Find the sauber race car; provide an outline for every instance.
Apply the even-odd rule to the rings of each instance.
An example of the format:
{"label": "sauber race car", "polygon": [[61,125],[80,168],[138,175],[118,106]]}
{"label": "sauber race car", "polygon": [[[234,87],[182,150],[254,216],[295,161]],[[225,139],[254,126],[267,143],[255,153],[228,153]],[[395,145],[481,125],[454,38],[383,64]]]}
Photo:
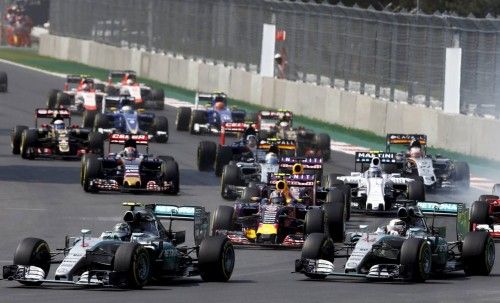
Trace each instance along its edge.
{"label": "sauber race car", "polygon": [[[27,126],[19,125],[14,128],[11,133],[11,146],[13,154],[20,154],[23,159],[48,158],[61,158],[65,159],[78,158],[85,154],[90,153],[97,155],[102,155],[104,150],[104,137],[102,134],[93,132],[87,129],[80,128],[76,125],[71,125],[71,115],[69,111],[65,109],[51,110],[53,109],[36,109],[35,128],[28,128]],[[38,125],[38,119],[50,119],[52,122]]]}
{"label": "sauber race car", "polygon": [[386,149],[389,153],[392,145],[407,145],[409,149],[398,154],[398,160],[393,167],[393,172],[400,172],[402,176],[414,177],[421,177],[427,189],[446,188],[468,189],[470,185],[470,175],[468,163],[464,162],[455,161],[442,157],[438,155],[434,157],[431,155],[427,154],[427,136],[420,134],[388,134],[386,137]]}
{"label": "sauber race car", "polygon": [[387,165],[394,164],[396,160],[396,153],[386,153],[356,152],[355,157],[356,166],[361,163],[361,171],[365,169],[368,163],[370,168],[364,172],[352,172],[350,176],[341,176],[336,178],[346,185],[350,186],[352,195],[351,198],[351,206],[353,211],[370,212],[383,212],[392,210],[396,211],[400,205],[399,200],[414,200],[421,201],[425,200],[425,187],[421,181],[410,178],[405,178],[397,173],[388,174],[383,171],[382,165]]}
{"label": "sauber race car", "polygon": [[290,111],[260,111],[257,115],[256,128],[259,133],[260,138],[263,139],[270,137],[275,137],[280,139],[293,140],[297,143],[297,156],[316,157],[321,157],[326,161],[330,159],[331,153],[330,142],[331,140],[329,135],[325,133],[316,134],[313,130],[302,127],[293,127],[293,113]]}
{"label": "sauber race car", "polygon": [[149,134],[150,140],[160,143],[166,143],[169,137],[168,120],[165,116],[156,115],[153,113],[144,112],[143,109],[134,110],[135,106],[134,97],[128,96],[113,96],[111,97],[105,97],[102,104],[102,110],[100,114],[95,111],[85,111],[83,118],[84,124],[90,124],[91,120],[94,131],[103,133],[136,134]]}
{"label": "sauber race car", "polygon": [[127,91],[130,96],[134,97],[136,108],[148,108],[162,110],[164,109],[164,103],[165,95],[163,89],[156,89],[149,87],[144,84],[137,81],[137,74],[133,71],[126,70],[122,71],[110,71],[108,77],[108,82],[105,89],[106,93],[111,96],[117,96]]}
{"label": "sauber race car", "polygon": [[236,201],[233,207],[225,206],[219,206],[212,219],[212,233],[226,235],[234,244],[245,245],[254,245],[274,247],[299,247],[303,245],[305,235],[319,231],[329,233],[334,240],[339,241],[344,240],[345,224],[345,214],[346,208],[343,193],[334,189],[328,192],[324,191],[321,200],[317,191],[317,181],[316,176],[303,174],[289,175],[271,175],[268,185],[263,188],[255,188],[249,187],[244,190],[243,199]]}
{"label": "sauber race car", "polygon": [[2,71],[0,71],[0,93],[4,93],[7,92],[8,86],[8,80],[7,73]]}
{"label": "sauber race car", "polygon": [[[229,123],[233,122],[237,123],[241,123],[245,122],[246,111],[228,107],[226,94],[222,93],[196,93],[195,105],[193,109],[189,107],[179,107],[177,112],[176,123],[176,127],[178,131],[190,131],[191,134],[219,134],[221,130],[221,126],[225,123]],[[199,104],[203,102],[205,106]]]}
{"label": "sauber race car", "polygon": [[[495,245],[488,233],[481,231],[468,232],[468,211],[464,203],[446,202],[418,202],[413,206],[407,205],[398,210],[398,218],[390,221],[387,226],[379,228],[374,232],[352,233],[346,243],[337,245],[326,235],[319,233],[312,234],[308,236],[302,248],[301,258],[295,261],[295,272],[301,273],[312,279],[324,279],[328,276],[336,276],[366,278],[374,280],[391,280],[400,279],[415,282],[424,282],[432,275],[464,270],[466,275],[489,275],[494,265],[495,257]],[[435,218],[443,215],[456,217],[457,237],[455,241],[447,242],[446,237],[446,227],[434,227]],[[348,258],[343,269],[334,264],[334,258]],[[429,226],[425,219],[424,214],[433,222]]]}
{"label": "sauber race car", "polygon": [[61,107],[68,109],[71,113],[80,114],[87,110],[97,110],[105,95],[104,91],[104,85],[101,83],[95,83],[96,81],[88,76],[84,75],[67,75],[63,91],[56,89],[52,89],[49,93],[47,104],[48,109],[62,108]]}
{"label": "sauber race car", "polygon": [[[66,237],[66,247],[52,251],[46,241],[36,238],[25,238],[19,244],[14,255],[13,265],[3,266],[3,278],[29,286],[38,286],[42,284],[57,284],[98,287],[140,288],[154,281],[162,281],[182,277],[201,276],[202,280],[224,282],[230,279],[235,263],[235,254],[232,244],[223,236],[208,236],[209,214],[202,206],[181,206],[162,204],[149,204],[142,207],[135,203],[123,203],[131,208],[123,214],[123,221],[117,224],[112,231],[103,232],[100,237],[92,237],[90,230],[82,229],[79,237]],[[182,245],[185,241],[186,231],[172,231],[172,221],[194,221],[194,246],[190,247]],[[47,278],[52,264],[59,264],[52,279]],[[167,221],[165,227],[161,221]]]}
{"label": "sauber race car", "polygon": [[[155,192],[169,194],[177,194],[179,191],[179,171],[177,162],[171,157],[167,156],[163,157],[154,157],[148,154],[148,135],[139,135],[109,134],[110,149],[112,144],[124,144],[124,150],[118,153],[110,153],[104,157],[89,156],[82,159],[81,174],[81,184],[85,192],[111,191],[134,192]],[[137,150],[137,145],[142,145],[146,146],[146,154],[140,154]]]}
{"label": "sauber race car", "polygon": [[496,184],[492,195],[481,195],[478,200],[473,203],[471,208],[470,219],[471,226],[471,231],[475,231],[482,230],[489,232],[490,235],[495,238],[500,238],[500,199],[497,192],[495,192],[495,188],[499,188],[499,184]]}

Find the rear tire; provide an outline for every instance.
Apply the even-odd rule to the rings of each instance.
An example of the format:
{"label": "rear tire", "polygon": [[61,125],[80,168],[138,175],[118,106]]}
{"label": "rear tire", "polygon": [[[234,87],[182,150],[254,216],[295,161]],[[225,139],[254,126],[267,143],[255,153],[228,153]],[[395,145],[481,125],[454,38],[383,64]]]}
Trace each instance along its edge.
{"label": "rear tire", "polygon": [[141,288],[148,283],[151,273],[151,262],[150,257],[146,249],[138,243],[132,242],[121,244],[116,251],[114,258],[113,269],[117,272],[126,273],[126,281],[124,285],[117,285],[124,288],[135,288],[133,289]]}
{"label": "rear tire", "polygon": [[410,281],[415,282],[424,282],[429,277],[431,270],[432,257],[432,253],[429,245],[424,239],[420,238],[407,238],[403,243],[401,248],[400,257],[400,263],[404,266],[406,278]]}
{"label": "rear tire", "polygon": [[311,234],[315,233],[319,233],[323,234],[325,230],[325,223],[324,219],[325,217],[324,212],[322,209],[318,208],[311,208],[306,214],[304,222],[304,234],[306,237]]}
{"label": "rear tire", "polygon": [[330,149],[331,143],[331,139],[329,135],[325,133],[319,133],[321,134],[316,134],[315,138],[315,142],[318,147],[321,151],[322,153],[322,157],[324,161],[328,161],[330,159],[331,155],[331,147]]}
{"label": "rear tire", "polygon": [[172,187],[166,192],[169,194],[174,195],[178,194],[180,189],[179,172],[178,163],[175,161],[164,161],[161,166],[161,170],[164,180],[168,182],[172,182]]}
{"label": "rear tire", "polygon": [[[50,249],[46,241],[36,238],[24,238],[19,244],[16,249],[14,256],[14,265],[35,266],[40,268],[44,271],[46,279],[50,269],[50,264],[51,258],[50,253]],[[20,281],[21,284],[32,286],[42,285],[42,282],[30,282]]]}
{"label": "rear tire", "polygon": [[[329,237],[335,242],[343,242],[345,238],[345,209],[346,207],[344,203],[343,193],[339,191],[337,193],[330,191],[327,196],[327,202],[331,202],[323,204],[323,209],[325,216],[325,230]],[[335,196],[334,199],[329,201],[329,195]]]}
{"label": "rear tire", "polygon": [[454,163],[455,167],[454,171],[455,177],[455,181],[458,181],[464,188],[465,189],[469,189],[470,187],[470,169],[468,163],[464,162],[456,162]]}
{"label": "rear tire", "polygon": [[63,92],[58,92],[56,96],[56,101],[55,108],[66,107],[70,105],[71,105],[71,100],[69,95]]}
{"label": "rear tire", "polygon": [[408,184],[408,200],[423,201],[425,201],[425,185],[420,181],[414,180],[416,181],[410,182]]}
{"label": "rear tire", "polygon": [[19,125],[14,127],[11,134],[11,148],[12,154],[20,154],[21,147],[22,135],[23,131],[28,129],[28,127],[26,126],[19,126]]}
{"label": "rear tire", "polygon": [[470,223],[473,224],[488,224],[489,222],[489,207],[488,202],[484,201],[476,201],[472,204],[470,214]]}
{"label": "rear tire", "polygon": [[189,107],[181,107],[177,109],[176,122],[176,127],[177,131],[188,131],[189,129],[190,122],[191,116],[191,108]]}
{"label": "rear tire", "polygon": [[471,232],[466,235],[463,242],[462,253],[462,257],[464,265],[464,270],[467,275],[481,275],[485,276],[489,275],[494,265],[495,257],[495,244],[493,240],[489,235],[489,233],[482,231],[474,231],[476,232]]}
{"label": "rear tire", "polygon": [[195,128],[195,124],[206,124],[207,122],[207,112],[203,110],[193,110],[191,113],[191,117],[189,125],[189,130],[191,134],[196,134]]}
{"label": "rear tire", "polygon": [[88,157],[85,159],[85,163],[83,167],[82,166],[83,172],[80,174],[83,174],[83,188],[85,192],[98,192],[98,189],[92,187],[90,183],[92,179],[95,179],[100,177],[102,173],[102,165],[100,161],[99,161],[97,157]]}
{"label": "rear tire", "polygon": [[[334,261],[334,245],[333,241],[322,233],[314,233],[307,236],[301,251],[301,259],[310,259],[317,260],[319,259],[326,260],[333,263]],[[308,277],[312,279],[325,279],[327,275],[319,274],[304,274]]]}
{"label": "rear tire", "polygon": [[54,109],[56,106],[57,100],[57,96],[59,92],[60,94],[60,90],[55,89],[51,89],[48,94],[47,104],[47,108],[52,109]]}
{"label": "rear tire", "polygon": [[225,165],[229,164],[233,157],[232,150],[231,146],[227,146],[219,145],[216,152],[215,162],[215,166],[214,168],[216,177],[217,175],[219,178],[222,174],[223,169]]}
{"label": "rear tire", "polygon": [[161,143],[167,143],[169,138],[169,130],[168,119],[164,116],[156,116],[153,121],[153,128],[155,132],[159,131],[166,132],[166,135],[155,135],[154,139],[155,138],[156,142]]}
{"label": "rear tire", "polygon": [[154,102],[155,100],[155,109],[159,110],[163,110],[165,105],[164,104],[165,94],[163,90],[164,89],[152,89],[151,92],[151,97]]}
{"label": "rear tire", "polygon": [[97,113],[95,116],[94,124],[94,132],[98,132],[99,128],[101,128],[106,129],[110,127],[110,123],[106,115],[105,115],[101,113]]}
{"label": "rear tire", "polygon": [[201,141],[199,144],[197,152],[197,162],[198,170],[201,171],[209,171],[213,169],[215,161],[216,155],[217,146],[215,142],[209,141]]}
{"label": "rear tire", "polygon": [[213,236],[217,230],[226,230],[230,231],[233,230],[234,222],[234,208],[229,206],[221,205],[215,211],[212,216],[211,225],[211,229],[210,231]]}
{"label": "rear tire", "polygon": [[225,190],[228,185],[238,186],[242,184],[241,179],[240,173],[240,169],[235,165],[230,164],[225,166],[222,174],[221,181],[221,196],[225,199],[233,200],[232,197],[225,194]]}
{"label": "rear tire", "polygon": [[233,244],[224,236],[215,236],[203,239],[199,247],[198,260],[199,271],[202,279],[206,282],[227,282],[230,278],[234,269],[235,259],[235,254]]}

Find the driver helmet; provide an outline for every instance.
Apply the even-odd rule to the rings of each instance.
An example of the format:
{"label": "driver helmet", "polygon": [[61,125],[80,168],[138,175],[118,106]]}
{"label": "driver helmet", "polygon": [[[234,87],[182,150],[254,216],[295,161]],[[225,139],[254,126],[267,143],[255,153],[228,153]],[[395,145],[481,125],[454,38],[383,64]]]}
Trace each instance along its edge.
{"label": "driver helmet", "polygon": [[378,167],[370,167],[370,168],[367,172],[367,177],[370,178],[381,178],[382,176],[382,170]]}
{"label": "driver helmet", "polygon": [[86,83],[83,83],[82,88],[83,91],[90,91],[90,84]]}
{"label": "driver helmet", "polygon": [[405,223],[403,220],[399,219],[392,219],[386,227],[387,229],[387,233],[393,235],[400,235],[398,236],[404,235],[405,229]]}
{"label": "driver helmet", "polygon": [[126,80],[126,84],[129,85],[133,85],[135,81],[131,78],[129,78]]}
{"label": "driver helmet", "polygon": [[266,153],[265,159],[265,163],[268,164],[278,164],[278,158],[276,154],[271,152],[267,154]]}
{"label": "driver helmet", "polygon": [[269,201],[270,204],[280,205],[284,205],[285,204],[285,200],[281,193],[277,191],[273,191],[270,196]]}
{"label": "driver helmet", "polygon": [[129,239],[132,233],[129,224],[125,223],[119,223],[115,225],[113,229],[114,234],[119,237],[122,241],[125,241]]}
{"label": "driver helmet", "polygon": [[215,110],[220,111],[224,109],[225,108],[225,104],[223,102],[217,101],[219,102],[216,102],[214,106],[215,108]]}
{"label": "driver helmet", "polygon": [[284,120],[283,120],[279,122],[279,126],[283,128],[287,128],[289,126],[289,122]]}
{"label": "driver helmet", "polygon": [[247,145],[250,149],[254,149],[257,145],[257,141],[255,135],[248,135],[246,139],[247,141]]}
{"label": "driver helmet", "polygon": [[137,156],[137,149],[135,147],[129,146],[127,148],[126,146],[123,152],[125,158],[136,158]]}
{"label": "driver helmet", "polygon": [[55,130],[63,130],[65,127],[64,121],[60,119],[58,119],[53,122],[53,126]]}
{"label": "driver helmet", "polygon": [[133,110],[131,106],[127,105],[126,105],[122,107],[122,112],[126,113],[130,113],[134,111]]}
{"label": "driver helmet", "polygon": [[422,157],[422,152],[420,147],[418,147],[414,146],[416,147],[411,147],[409,152],[410,156],[410,157],[414,158],[418,158]]}

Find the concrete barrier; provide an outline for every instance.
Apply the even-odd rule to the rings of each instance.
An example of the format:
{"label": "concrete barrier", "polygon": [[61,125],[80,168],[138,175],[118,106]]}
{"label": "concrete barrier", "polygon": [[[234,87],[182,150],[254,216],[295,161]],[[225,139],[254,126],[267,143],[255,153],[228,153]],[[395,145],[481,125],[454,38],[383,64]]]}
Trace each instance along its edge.
{"label": "concrete barrier", "polygon": [[294,111],[297,114],[327,122],[372,132],[382,136],[389,132],[414,133],[424,133],[428,135],[430,145],[471,155],[500,160],[500,155],[497,151],[500,140],[500,121],[460,115],[449,115],[437,110],[375,99],[371,97],[341,90],[334,88],[265,77],[239,69],[228,68],[221,65],[215,65],[136,50],[114,47],[94,42],[45,34],[40,36],[39,54],[65,60],[70,60],[106,69],[134,69],[142,76],[190,90],[211,91],[223,91],[233,98],[269,108],[282,108]]}

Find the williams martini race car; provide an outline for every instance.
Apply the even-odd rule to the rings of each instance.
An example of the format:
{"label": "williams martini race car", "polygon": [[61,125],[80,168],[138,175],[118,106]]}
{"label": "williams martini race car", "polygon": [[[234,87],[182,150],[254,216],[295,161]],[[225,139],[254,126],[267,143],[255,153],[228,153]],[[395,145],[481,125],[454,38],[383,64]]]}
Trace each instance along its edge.
{"label": "williams martini race car", "polygon": [[397,211],[401,201],[408,200],[425,201],[425,188],[422,181],[409,178],[405,178],[397,173],[388,174],[383,171],[382,166],[394,164],[396,160],[396,153],[366,152],[356,152],[355,157],[356,168],[360,163],[362,171],[369,165],[369,167],[366,171],[362,172],[352,172],[350,176],[341,176],[336,178],[351,188],[351,207],[352,211],[377,213],[378,212]]}
{"label": "williams martini race car", "polygon": [[[36,109],[35,114],[35,128],[28,128],[27,126],[19,125],[14,128],[11,133],[11,146],[13,154],[21,154],[22,159],[49,158],[60,158],[64,159],[79,158],[83,155],[89,153],[97,155],[102,155],[104,151],[104,137],[102,134],[93,132],[87,129],[80,128],[76,125],[66,126],[71,124],[71,115],[69,111],[65,109],[51,110],[53,109]],[[38,125],[38,119],[50,119],[52,122]]]}
{"label": "williams martini race car", "polygon": [[226,235],[235,244],[240,245],[263,246],[279,248],[294,248],[301,247],[307,234],[326,231],[336,242],[344,241],[346,208],[343,192],[333,189],[328,192],[324,191],[321,200],[316,187],[317,183],[316,176],[303,174],[289,175],[272,175],[267,186],[260,188],[254,188],[250,187],[246,189],[243,199],[236,201],[233,207],[227,206],[220,206],[213,215],[211,231],[215,234]]}
{"label": "williams martini race car", "polygon": [[[349,240],[343,244],[337,245],[326,235],[321,233],[311,234],[307,237],[302,249],[301,256],[295,263],[295,272],[304,274],[308,277],[314,279],[324,279],[328,276],[355,277],[377,280],[403,280],[415,282],[424,282],[433,274],[441,274],[464,270],[466,275],[489,275],[494,265],[495,257],[495,245],[489,234],[483,231],[468,232],[468,211],[464,203],[446,202],[414,202],[414,207],[410,203],[398,210],[398,218],[390,221],[388,225],[370,233],[364,233],[357,232],[348,236]],[[434,221],[441,216],[451,216],[456,218],[457,239],[449,243],[446,239],[446,227],[434,227]],[[347,258],[344,268],[340,270],[334,263],[334,258]],[[426,222],[424,214],[432,221],[431,226]]]}
{"label": "williams martini race car", "polygon": [[[57,284],[96,287],[140,288],[155,281],[163,281],[181,277],[201,276],[203,281],[225,282],[229,280],[232,274],[235,262],[235,254],[232,244],[223,236],[208,236],[209,214],[203,207],[193,206],[181,206],[162,204],[149,204],[142,207],[135,203],[123,203],[131,208],[124,213],[122,223],[116,224],[114,230],[105,232],[99,237],[90,237],[90,230],[83,230],[80,237],[66,237],[66,243],[64,248],[51,251],[46,241],[36,238],[25,238],[19,244],[14,255],[13,265],[3,266],[3,278],[29,286],[38,286],[42,284]],[[194,221],[194,246],[190,247],[182,245],[185,241],[186,231],[172,231],[172,221]],[[47,279],[51,266],[56,263],[60,263],[52,279]],[[164,226],[161,221],[167,221],[168,225]]]}
{"label": "williams martini race car", "polygon": [[85,111],[83,118],[83,123],[87,125],[92,123],[94,131],[107,134],[113,133],[124,134],[148,134],[151,141],[162,143],[167,143],[169,136],[168,120],[165,116],[157,115],[153,113],[144,112],[143,109],[134,110],[135,106],[134,97],[123,95],[117,96],[105,97],[102,104],[102,110],[100,114],[95,111]]}
{"label": "williams martini race car", "polygon": [[[91,156],[82,158],[82,163],[80,176],[83,189],[87,192],[112,191],[129,192],[153,192],[169,194],[177,194],[179,191],[179,171],[177,162],[171,157],[167,156],[161,157],[154,157],[148,154],[148,135],[137,135],[111,134],[109,140],[111,150],[111,145],[116,144],[124,144],[124,150],[118,153],[110,153],[104,157]],[[141,145],[146,146],[146,154],[140,154],[137,150],[137,145]]]}
{"label": "williams martini race car", "polygon": [[47,108],[52,109],[64,108],[75,114],[81,114],[86,110],[97,110],[103,98],[106,94],[104,92],[104,84],[100,83],[96,83],[95,79],[85,75],[68,75],[62,91],[55,89],[50,90],[47,103]]}
{"label": "williams martini race car", "polygon": [[293,127],[293,113],[290,111],[260,111],[255,122],[257,130],[261,139],[272,137],[289,140],[293,140],[296,142],[297,150],[297,156],[316,157],[322,157],[324,161],[329,160],[331,155],[331,140],[329,135],[325,133],[316,134],[313,130],[302,127]]}
{"label": "williams martini race car", "polygon": [[155,89],[138,82],[136,72],[129,70],[125,70],[123,71],[110,71],[108,77],[108,83],[106,84],[105,91],[109,96],[119,96],[122,92],[127,91],[130,96],[134,97],[136,108],[145,108],[163,110],[164,106],[165,93],[164,93],[163,89]]}
{"label": "williams martini race car", "polygon": [[494,238],[500,238],[500,201],[498,189],[500,189],[500,184],[496,184],[493,189],[493,194],[489,195],[483,195],[479,196],[479,199],[472,204],[471,209],[470,215],[471,231],[477,231],[482,230],[487,232]]}
{"label": "williams martini race car", "polygon": [[398,161],[393,166],[392,171],[401,173],[401,175],[411,177],[421,177],[427,189],[443,188],[456,189],[468,189],[470,185],[470,171],[467,162],[454,161],[440,156],[441,155],[434,156],[427,154],[427,136],[422,134],[388,134],[386,137],[386,149],[389,153],[392,145],[407,145],[409,149],[398,154]]}
{"label": "williams martini race car", "polygon": [[[178,131],[188,131],[192,134],[220,134],[223,123],[241,123],[245,122],[246,112],[235,108],[229,108],[226,94],[222,93],[197,93],[196,95],[194,108],[188,107],[179,107],[177,112],[176,121],[176,127]],[[204,103],[204,106],[199,103]]]}

